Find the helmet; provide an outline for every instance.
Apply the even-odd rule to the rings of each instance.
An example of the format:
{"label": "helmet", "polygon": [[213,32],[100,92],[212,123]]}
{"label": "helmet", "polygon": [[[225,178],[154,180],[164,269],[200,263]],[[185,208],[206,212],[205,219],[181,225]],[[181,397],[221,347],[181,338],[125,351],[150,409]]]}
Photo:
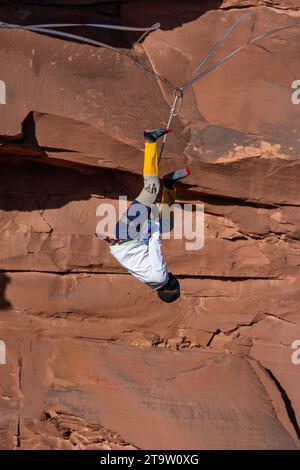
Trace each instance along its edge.
{"label": "helmet", "polygon": [[178,279],[171,273],[169,273],[169,278],[168,282],[164,286],[157,290],[158,295],[161,300],[165,302],[170,303],[176,300],[180,295],[180,285]]}

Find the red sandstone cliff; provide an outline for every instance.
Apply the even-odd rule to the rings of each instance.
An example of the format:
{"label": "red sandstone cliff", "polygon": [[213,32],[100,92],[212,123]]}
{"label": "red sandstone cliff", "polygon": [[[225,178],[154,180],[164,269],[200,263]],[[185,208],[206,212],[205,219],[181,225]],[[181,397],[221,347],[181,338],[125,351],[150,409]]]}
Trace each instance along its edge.
{"label": "red sandstone cliff", "polygon": [[[205,203],[205,247],[197,252],[184,250],[184,241],[164,240],[164,251],[170,270],[181,278],[182,297],[172,305],[162,304],[152,291],[124,272],[112,259],[105,244],[95,238],[95,210],[100,202],[115,202],[120,193],[133,198],[141,186],[142,130],[166,123],[172,98],[165,86],[137,67],[131,60],[104,49],[20,30],[0,30],[0,79],[6,83],[7,104],[0,107],[0,339],[6,343],[7,364],[0,365],[0,448],[72,449],[76,448],[299,449],[300,389],[298,366],[291,362],[293,340],[300,339],[299,301],[300,225],[299,105],[291,103],[292,82],[300,78],[300,29],[294,27],[248,48],[187,91],[180,116],[176,118],[161,166],[161,174],[183,164],[192,168],[192,176],[179,189],[180,202]],[[134,51],[143,61],[178,85],[188,78],[202,56],[234,20],[247,10],[258,12],[254,34],[300,20],[299,0],[130,1],[126,2],[61,1],[23,2],[0,2],[0,20],[20,24],[60,22],[96,22],[148,26],[159,20],[162,29],[150,34]],[[135,37],[131,34],[84,31],[92,37],[129,50],[134,48]],[[250,37],[247,23],[223,45],[219,57]]]}

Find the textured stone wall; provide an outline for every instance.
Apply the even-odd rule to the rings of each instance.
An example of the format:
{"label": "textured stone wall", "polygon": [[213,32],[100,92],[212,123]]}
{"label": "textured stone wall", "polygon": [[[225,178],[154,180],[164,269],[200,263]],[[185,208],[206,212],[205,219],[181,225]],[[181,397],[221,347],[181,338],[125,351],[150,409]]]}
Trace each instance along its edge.
{"label": "textured stone wall", "polygon": [[[100,202],[116,203],[120,193],[132,199],[142,186],[143,129],[165,125],[173,97],[168,88],[138,67],[131,59],[108,50],[25,31],[0,29],[0,78],[6,85],[6,104],[0,106],[0,337],[6,347],[6,364],[0,364],[0,449],[76,449],[81,448],[224,449],[299,449],[300,392],[298,366],[292,363],[292,343],[300,337],[299,301],[300,231],[300,198],[299,129],[300,105],[292,104],[292,83],[300,78],[300,30],[296,26],[251,46],[187,90],[180,116],[174,120],[161,167],[161,175],[175,167],[189,166],[193,173],[178,189],[179,202],[205,203],[205,246],[199,251],[185,251],[185,240],[163,240],[163,249],[170,270],[181,278],[182,298],[174,304],[162,304],[154,293],[119,267],[109,254],[107,246],[95,237],[96,209]],[[249,20],[224,43],[217,57],[224,55],[253,35],[300,20],[299,0],[255,1],[154,1],[140,0],[124,2],[66,1],[23,2],[0,2],[0,20],[20,24],[87,22],[148,26],[160,20],[161,27],[136,47],[134,33],[97,32],[79,28],[74,31],[128,50],[177,85],[186,80],[207,51],[236,18],[249,10],[258,13],[252,32]]]}

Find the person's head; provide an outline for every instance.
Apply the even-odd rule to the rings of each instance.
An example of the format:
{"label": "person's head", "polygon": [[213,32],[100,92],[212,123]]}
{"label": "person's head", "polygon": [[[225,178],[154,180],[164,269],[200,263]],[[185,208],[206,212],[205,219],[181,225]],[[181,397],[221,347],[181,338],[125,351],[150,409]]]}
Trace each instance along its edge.
{"label": "person's head", "polygon": [[170,303],[176,300],[180,295],[180,285],[178,279],[171,273],[169,273],[169,278],[168,283],[161,288],[157,290],[158,295],[161,300],[165,302]]}

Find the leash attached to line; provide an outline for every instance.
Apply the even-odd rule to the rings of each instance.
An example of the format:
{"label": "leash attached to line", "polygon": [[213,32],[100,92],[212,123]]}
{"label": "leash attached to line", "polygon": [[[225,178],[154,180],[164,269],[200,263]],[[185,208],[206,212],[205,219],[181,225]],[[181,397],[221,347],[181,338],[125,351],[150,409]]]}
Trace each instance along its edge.
{"label": "leash attached to line", "polygon": [[154,76],[157,80],[162,82],[172,90],[176,90],[176,86],[171,83],[168,79],[158,74],[149,66],[141,61],[137,56],[130,52],[87,37],[62,31],[59,31],[52,28],[85,27],[90,27],[95,28],[135,32],[140,31],[143,33],[137,42],[138,45],[141,41],[149,32],[154,31],[160,28],[160,23],[156,23],[147,28],[134,27],[103,24],[77,23],[66,23],[52,24],[30,25],[26,26],[1,22],[0,23],[0,29],[18,29],[25,30],[37,33],[41,33],[58,37],[80,41],[93,46],[102,47],[111,50],[127,57],[133,61],[135,65]]}

